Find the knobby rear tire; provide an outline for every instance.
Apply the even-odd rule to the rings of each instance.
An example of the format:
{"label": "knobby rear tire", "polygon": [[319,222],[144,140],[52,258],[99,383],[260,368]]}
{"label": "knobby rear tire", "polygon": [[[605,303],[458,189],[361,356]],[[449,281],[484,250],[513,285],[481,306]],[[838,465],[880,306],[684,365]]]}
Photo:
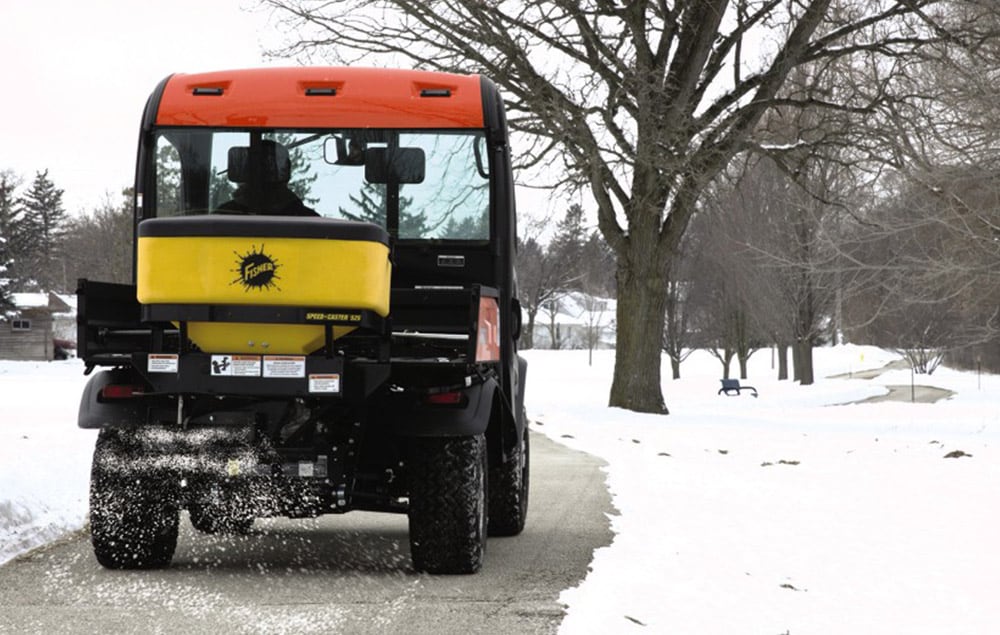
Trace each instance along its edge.
{"label": "knobby rear tire", "polygon": [[168,483],[141,469],[141,459],[130,452],[117,430],[102,430],[97,439],[92,466],[90,490],[90,509],[91,541],[96,558],[101,565],[110,569],[145,569],[166,567],[172,559],[177,544],[179,513],[176,497]]}
{"label": "knobby rear tire", "polygon": [[411,554],[414,568],[418,571],[436,574],[468,574],[477,572],[482,566],[486,544],[488,508],[487,490],[488,484],[486,442],[483,434],[467,437],[414,439],[411,445],[409,531]]}

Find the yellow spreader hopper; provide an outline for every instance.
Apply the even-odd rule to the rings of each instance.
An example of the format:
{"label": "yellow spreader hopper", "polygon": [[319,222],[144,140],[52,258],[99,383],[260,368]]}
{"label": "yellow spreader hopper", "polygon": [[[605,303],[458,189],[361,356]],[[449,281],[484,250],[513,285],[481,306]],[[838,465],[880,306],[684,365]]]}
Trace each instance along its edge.
{"label": "yellow spreader hopper", "polygon": [[[308,217],[204,215],[149,219],[139,223],[137,254],[137,298],[141,305],[159,306],[159,313],[178,316],[169,318],[180,322],[182,314],[208,317],[186,321],[187,337],[206,353],[308,354],[322,347],[326,338],[322,322],[334,322],[333,335],[336,339],[357,328],[349,324],[367,310],[385,318],[388,314],[391,270],[387,233],[379,226],[367,223]],[[273,307],[260,313],[269,315],[269,321],[252,322],[255,307]],[[212,315],[226,315],[225,320],[213,321]]]}

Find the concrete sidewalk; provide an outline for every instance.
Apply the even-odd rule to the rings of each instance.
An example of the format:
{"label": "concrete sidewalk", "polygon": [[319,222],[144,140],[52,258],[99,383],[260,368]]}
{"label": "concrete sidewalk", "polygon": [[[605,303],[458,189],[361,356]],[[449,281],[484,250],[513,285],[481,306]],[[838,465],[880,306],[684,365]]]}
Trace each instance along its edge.
{"label": "concrete sidewalk", "polygon": [[[884,385],[888,392],[883,395],[878,395],[849,403],[860,404],[892,401],[922,403],[934,403],[940,400],[949,398],[956,393],[952,391],[933,386],[921,385]],[[872,380],[891,370],[905,370],[911,368],[905,360],[895,360],[880,368],[857,372],[834,375],[829,378]]]}

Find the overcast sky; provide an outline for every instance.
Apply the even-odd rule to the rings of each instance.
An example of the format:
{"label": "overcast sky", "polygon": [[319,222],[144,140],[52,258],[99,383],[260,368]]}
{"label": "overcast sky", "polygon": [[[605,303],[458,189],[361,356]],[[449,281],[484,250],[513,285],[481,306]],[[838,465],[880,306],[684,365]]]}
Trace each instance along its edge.
{"label": "overcast sky", "polygon": [[145,100],[161,79],[174,72],[194,72],[263,65],[262,43],[269,41],[268,14],[244,9],[256,7],[251,0],[0,0],[0,65],[3,86],[0,95],[0,170],[11,169],[29,182],[39,170],[48,169],[56,186],[64,190],[65,208],[73,214],[94,208],[108,191],[115,194],[132,183],[139,124]]}
{"label": "overcast sky", "polygon": [[[121,188],[132,185],[141,113],[150,93],[163,78],[175,72],[189,73],[270,65],[294,65],[291,60],[264,60],[263,49],[281,43],[269,12],[260,10],[254,0],[0,0],[0,170],[12,170],[29,184],[37,171],[47,169],[56,186],[64,190],[64,205],[71,214],[90,213],[110,194],[117,203]],[[518,209],[523,231],[530,216],[540,225],[528,233],[550,233],[554,226],[546,228],[547,219],[562,217],[570,202],[545,190],[518,187]],[[589,211],[593,205],[581,200]]]}

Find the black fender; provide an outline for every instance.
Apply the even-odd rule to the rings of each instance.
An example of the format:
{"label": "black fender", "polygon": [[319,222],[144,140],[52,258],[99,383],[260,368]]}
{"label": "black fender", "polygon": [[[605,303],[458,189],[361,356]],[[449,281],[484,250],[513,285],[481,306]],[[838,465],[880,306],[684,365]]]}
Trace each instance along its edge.
{"label": "black fender", "polygon": [[130,374],[120,370],[104,370],[93,375],[86,385],[82,394],[78,418],[78,428],[97,429],[108,427],[130,427],[145,421],[147,409],[142,399],[130,399],[111,402],[105,402],[100,399],[101,390],[111,383],[130,383]]}
{"label": "black fender", "polygon": [[410,402],[398,402],[390,406],[391,411],[389,415],[395,423],[395,430],[401,437],[449,437],[470,436],[485,433],[490,423],[495,396],[501,392],[496,381],[491,378],[484,382],[470,387],[463,391],[465,398],[462,406],[437,406]]}
{"label": "black fender", "polygon": [[524,389],[527,372],[527,360],[519,355],[515,357],[515,365],[511,383],[514,394],[512,399],[498,389],[495,394],[492,416],[487,433],[488,447],[490,455],[490,464],[495,466],[508,461],[513,452],[520,449],[525,429],[528,423],[524,407]]}

